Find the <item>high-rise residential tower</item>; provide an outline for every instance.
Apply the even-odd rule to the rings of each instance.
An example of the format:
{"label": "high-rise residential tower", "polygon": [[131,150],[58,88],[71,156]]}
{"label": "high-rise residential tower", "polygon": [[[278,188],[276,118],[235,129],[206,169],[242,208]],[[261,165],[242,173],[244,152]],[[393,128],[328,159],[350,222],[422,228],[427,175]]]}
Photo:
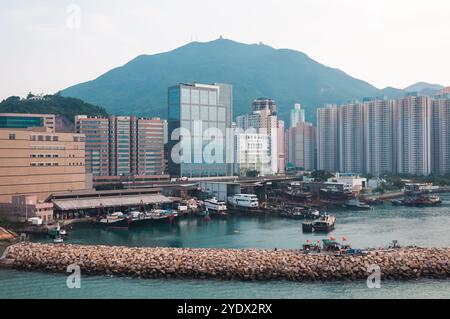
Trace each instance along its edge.
{"label": "high-rise residential tower", "polygon": [[254,100],[252,104],[252,111],[258,111],[267,110],[271,112],[271,114],[276,115],[277,113],[277,106],[276,102],[272,99],[264,98],[258,98]]}
{"label": "high-rise residential tower", "polygon": [[446,175],[450,174],[450,96],[442,95],[431,100],[431,112],[432,116],[431,125],[431,156],[432,160],[431,169],[432,173],[436,175]]}
{"label": "high-rise residential tower", "polygon": [[317,109],[317,168],[321,170],[326,170],[334,172],[339,170],[339,111],[337,105],[327,105],[326,107]]}
{"label": "high-rise residential tower", "polygon": [[364,131],[364,150],[365,172],[377,176],[387,173],[391,173],[396,171],[395,163],[394,132],[394,119],[395,101],[378,98],[364,101],[363,105],[364,111],[364,121],[363,125]]}
{"label": "high-rise residential tower", "polygon": [[304,170],[311,171],[316,169],[316,129],[311,123],[306,122],[300,123],[296,126],[289,129],[287,135],[288,139],[289,155],[288,162],[294,165],[299,168],[303,168]]}
{"label": "high-rise residential tower", "polygon": [[410,95],[397,101],[395,116],[396,144],[398,173],[416,175],[429,175],[431,172],[431,99],[427,96]]}
{"label": "high-rise residential tower", "polygon": [[279,175],[280,174],[285,174],[286,166],[286,150],[284,140],[285,142],[285,126],[284,121],[278,119],[277,124],[277,158],[278,162],[277,167]]}
{"label": "high-rise residential tower", "polygon": [[290,126],[291,128],[295,127],[300,124],[305,122],[305,110],[303,109],[302,108],[300,103],[296,103],[293,109],[291,109],[290,114]]}
{"label": "high-rise residential tower", "polygon": [[363,118],[363,105],[358,103],[353,104],[349,104],[339,107],[339,155],[339,171],[349,173],[364,173],[364,141]]}
{"label": "high-rise residential tower", "polygon": [[279,120],[276,114],[276,103],[274,100],[263,98],[259,98],[254,101],[252,105],[252,113],[236,117],[236,123],[237,127],[244,130],[251,129],[256,129],[258,134],[267,134],[269,139],[270,154],[271,160],[271,167],[272,174],[283,174],[285,171],[285,160],[284,137],[284,122]]}

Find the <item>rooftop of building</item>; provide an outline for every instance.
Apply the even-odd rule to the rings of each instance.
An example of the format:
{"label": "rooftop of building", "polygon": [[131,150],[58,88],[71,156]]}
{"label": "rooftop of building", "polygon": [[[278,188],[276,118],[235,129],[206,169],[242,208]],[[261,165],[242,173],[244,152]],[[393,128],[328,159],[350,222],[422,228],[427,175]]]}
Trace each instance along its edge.
{"label": "rooftop of building", "polygon": [[95,116],[81,115],[77,115],[76,118],[80,120],[87,119],[87,120],[92,119],[102,119],[106,120],[113,119],[130,119],[145,120],[162,121],[160,117],[153,117],[133,116],[117,116],[113,115],[107,116]]}
{"label": "rooftop of building", "polygon": [[17,117],[54,117],[57,115],[53,114],[48,114],[30,113],[0,113],[0,116]]}

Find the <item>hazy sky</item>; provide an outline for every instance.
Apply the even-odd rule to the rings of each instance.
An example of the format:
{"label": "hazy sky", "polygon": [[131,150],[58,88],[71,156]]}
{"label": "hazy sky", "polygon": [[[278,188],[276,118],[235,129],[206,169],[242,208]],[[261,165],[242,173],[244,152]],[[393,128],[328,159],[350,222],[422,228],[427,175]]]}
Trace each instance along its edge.
{"label": "hazy sky", "polygon": [[50,93],[74,84],[93,79],[110,69],[123,64],[140,54],[152,54],[170,50],[194,40],[203,42],[212,40],[222,35],[227,38],[246,43],[256,43],[261,41],[276,48],[290,48],[304,52],[314,59],[328,66],[339,68],[353,76],[364,80],[380,88],[391,86],[402,88],[420,80],[450,86],[450,0],[219,0],[72,0],[0,0],[0,99],[13,95],[24,96],[28,91]]}

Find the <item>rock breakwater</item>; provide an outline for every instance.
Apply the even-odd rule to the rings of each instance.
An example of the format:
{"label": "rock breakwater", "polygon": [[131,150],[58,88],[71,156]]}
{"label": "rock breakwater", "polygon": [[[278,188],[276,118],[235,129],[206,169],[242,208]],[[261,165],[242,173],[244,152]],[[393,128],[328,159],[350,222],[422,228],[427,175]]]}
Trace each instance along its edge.
{"label": "rock breakwater", "polygon": [[404,248],[392,250],[374,250],[363,256],[344,255],[310,254],[306,255],[299,251],[293,250],[226,249],[153,248],[138,248],[103,246],[87,246],[64,244],[60,245],[31,243],[20,243],[9,247],[4,257],[16,269],[35,271],[66,272],[67,266],[73,264],[79,265],[83,274],[129,276],[147,278],[186,278],[240,280],[280,280],[303,281],[351,280],[366,279],[370,274],[367,269],[372,265],[380,266],[382,279],[411,279],[423,277],[434,278],[450,278],[450,248]]}

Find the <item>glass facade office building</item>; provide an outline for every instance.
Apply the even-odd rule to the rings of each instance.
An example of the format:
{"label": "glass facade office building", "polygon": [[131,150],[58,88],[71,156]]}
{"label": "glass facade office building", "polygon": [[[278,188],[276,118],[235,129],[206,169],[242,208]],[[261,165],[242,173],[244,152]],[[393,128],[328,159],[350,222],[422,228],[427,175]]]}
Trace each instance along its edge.
{"label": "glass facade office building", "polygon": [[24,129],[32,127],[44,127],[49,128],[51,132],[55,132],[56,115],[46,114],[40,114],[18,113],[0,113],[0,128],[20,129]]}
{"label": "glass facade office building", "polygon": [[[227,162],[226,156],[229,142],[226,133],[226,129],[231,127],[232,115],[232,86],[227,84],[214,84],[210,85],[194,83],[196,84],[181,84],[169,88],[168,95],[169,112],[168,117],[168,140],[169,174],[173,177],[204,177],[227,176],[232,174],[232,164]],[[216,147],[211,151],[211,141],[215,141]],[[180,154],[178,159],[171,158],[173,154]],[[207,129],[217,129],[219,134],[214,134],[214,130]],[[181,150],[175,149],[177,145],[181,146]],[[175,134],[177,129],[180,129],[179,134]],[[208,137],[208,132],[215,136]],[[210,158],[204,154],[211,154]]]}

